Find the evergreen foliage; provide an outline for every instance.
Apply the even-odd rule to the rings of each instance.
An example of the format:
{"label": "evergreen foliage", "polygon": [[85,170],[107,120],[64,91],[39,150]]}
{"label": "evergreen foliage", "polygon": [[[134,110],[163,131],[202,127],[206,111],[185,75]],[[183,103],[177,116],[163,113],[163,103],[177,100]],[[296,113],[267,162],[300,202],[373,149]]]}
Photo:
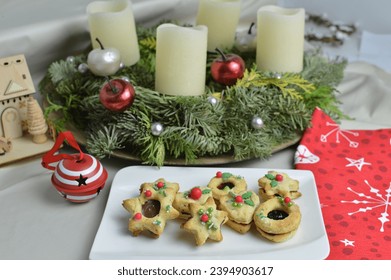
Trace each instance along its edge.
{"label": "evergreen foliage", "polygon": [[[346,65],[344,60],[327,60],[319,51],[305,52],[304,70],[299,74],[287,73],[277,76],[273,73],[258,71],[255,66],[255,53],[240,53],[237,49],[228,50],[243,57],[246,61],[247,69],[244,77],[231,87],[224,87],[213,82],[210,78],[209,65],[217,55],[208,53],[207,82],[204,95],[187,97],[164,95],[154,91],[156,37],[154,28],[138,28],[138,33],[141,58],[137,65],[121,68],[113,78],[127,77],[135,87],[136,97],[133,105],[122,113],[107,111],[99,101],[99,92],[106,80],[91,73],[81,73],[76,69],[80,63],[86,63],[86,54],[77,56],[72,60],[64,60],[53,62],[50,66],[46,75],[39,85],[41,93],[46,101],[45,116],[55,127],[57,131],[67,130],[67,124],[72,124],[86,135],[86,150],[99,158],[110,156],[114,151],[121,150],[138,158],[145,164],[162,166],[167,159],[180,158],[191,164],[199,157],[212,157],[229,154],[236,160],[268,157],[276,146],[296,138],[309,126],[314,107],[319,107],[337,120],[344,116],[338,106],[336,87],[343,77],[343,71]],[[165,129],[159,136],[152,135],[151,126],[155,122],[161,123]],[[259,129],[252,128],[251,121],[256,116],[260,117],[265,125]],[[208,100],[212,95],[218,102],[214,105]],[[60,117],[52,118],[53,113]]]}

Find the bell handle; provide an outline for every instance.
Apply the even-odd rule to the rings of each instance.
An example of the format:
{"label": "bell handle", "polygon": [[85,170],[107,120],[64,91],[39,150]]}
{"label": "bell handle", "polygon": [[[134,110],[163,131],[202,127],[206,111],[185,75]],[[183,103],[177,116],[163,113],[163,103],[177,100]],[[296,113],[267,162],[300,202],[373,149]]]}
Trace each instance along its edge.
{"label": "bell handle", "polygon": [[60,148],[62,144],[63,144],[65,140],[70,146],[79,151],[79,156],[77,160],[79,161],[83,160],[84,156],[84,154],[81,149],[73,135],[70,131],[64,131],[59,133],[55,143],[52,148],[48,152],[43,155],[41,163],[43,167],[51,170],[55,170],[55,166],[49,165],[52,163],[57,162],[63,159],[72,159],[76,158],[73,155],[61,153],[56,153]]}

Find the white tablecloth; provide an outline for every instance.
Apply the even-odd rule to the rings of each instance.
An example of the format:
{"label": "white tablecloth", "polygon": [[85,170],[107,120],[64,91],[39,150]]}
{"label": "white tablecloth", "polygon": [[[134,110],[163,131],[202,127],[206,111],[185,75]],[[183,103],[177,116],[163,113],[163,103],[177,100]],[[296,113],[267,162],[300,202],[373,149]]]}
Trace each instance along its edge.
{"label": "white tablecloth", "polygon": [[[0,167],[0,259],[87,259],[104,210],[109,193],[112,180],[118,170],[134,163],[114,158],[102,160],[103,165],[107,168],[109,175],[106,187],[99,197],[85,204],[73,205],[62,199],[54,190],[50,182],[51,173],[40,166],[40,159],[32,159]],[[35,84],[39,83],[49,64],[53,61],[83,50],[90,44],[84,7],[93,0],[63,0],[51,1],[3,0],[0,4],[0,57],[22,53],[26,55]],[[353,128],[370,129],[384,127],[391,127],[391,75],[376,66],[361,61],[351,61],[346,70],[344,80],[339,87],[343,112],[355,119],[343,122],[344,128]],[[197,1],[165,0],[133,0],[136,21],[140,24],[153,24],[164,18],[176,18],[182,20],[192,19],[196,13]],[[273,155],[270,159],[262,161],[252,160],[226,165],[231,167],[280,168],[293,168],[293,160],[294,148],[289,148]],[[254,22],[256,9],[263,1],[244,1],[241,23]],[[328,1],[280,1],[288,6],[295,2],[314,9],[314,2],[319,3],[318,9],[328,3],[327,10],[331,7]],[[375,16],[372,24],[367,17],[364,23],[375,31],[378,14],[371,12]],[[346,19],[351,20],[353,8],[345,13]],[[347,53],[347,49],[333,50],[334,55],[339,51]],[[379,30],[390,32],[380,25]],[[342,12],[338,10],[337,15],[343,17]],[[336,10],[339,2],[334,1]],[[354,0],[348,2],[355,6]],[[358,44],[349,44],[355,48]]]}

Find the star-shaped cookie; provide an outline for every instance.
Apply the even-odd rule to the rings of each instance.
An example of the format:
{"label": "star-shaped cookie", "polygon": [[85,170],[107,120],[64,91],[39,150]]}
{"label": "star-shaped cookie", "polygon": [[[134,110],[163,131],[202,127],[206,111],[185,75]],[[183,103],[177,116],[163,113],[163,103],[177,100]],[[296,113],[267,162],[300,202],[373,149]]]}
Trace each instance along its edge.
{"label": "star-shaped cookie", "polygon": [[172,206],[172,204],[179,189],[179,185],[177,183],[167,182],[165,179],[161,178],[152,183],[143,183],[140,188],[140,196],[124,200],[122,204],[125,209],[133,215],[129,220],[128,229],[132,232],[134,236],[138,236],[142,232],[146,230],[150,231],[156,238],[160,236],[164,230],[167,220],[175,219],[179,216],[179,212]]}
{"label": "star-shaped cookie", "polygon": [[291,178],[288,174],[281,172],[272,171],[268,171],[268,173],[264,176],[258,180],[259,190],[259,195],[265,200],[270,199],[277,195],[281,197],[289,197],[295,199],[303,195],[299,191],[299,181]]}
{"label": "star-shaped cookie", "polygon": [[186,222],[181,225],[181,228],[193,234],[195,238],[196,245],[199,246],[203,245],[208,238],[215,241],[221,241],[223,238],[221,231],[221,226],[227,222],[228,218],[227,213],[216,209],[216,205],[213,198],[209,197],[206,202],[206,203],[202,205],[194,203],[190,204],[190,213],[192,217]]}

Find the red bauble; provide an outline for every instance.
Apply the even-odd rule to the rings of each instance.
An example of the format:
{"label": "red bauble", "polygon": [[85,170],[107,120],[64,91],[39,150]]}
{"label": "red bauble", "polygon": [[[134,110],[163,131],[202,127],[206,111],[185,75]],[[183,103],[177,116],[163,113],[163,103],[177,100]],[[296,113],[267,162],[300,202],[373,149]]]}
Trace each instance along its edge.
{"label": "red bauble", "polygon": [[243,59],[239,56],[235,54],[225,54],[220,50],[216,49],[221,55],[221,57],[217,58],[212,62],[211,67],[211,74],[214,80],[219,83],[227,86],[234,85],[238,79],[242,78],[245,70],[245,63]]}
{"label": "red bauble", "polygon": [[122,112],[133,104],[135,96],[135,91],[133,86],[128,82],[122,79],[113,79],[106,83],[100,91],[100,100],[104,107],[112,111],[118,112]]}

